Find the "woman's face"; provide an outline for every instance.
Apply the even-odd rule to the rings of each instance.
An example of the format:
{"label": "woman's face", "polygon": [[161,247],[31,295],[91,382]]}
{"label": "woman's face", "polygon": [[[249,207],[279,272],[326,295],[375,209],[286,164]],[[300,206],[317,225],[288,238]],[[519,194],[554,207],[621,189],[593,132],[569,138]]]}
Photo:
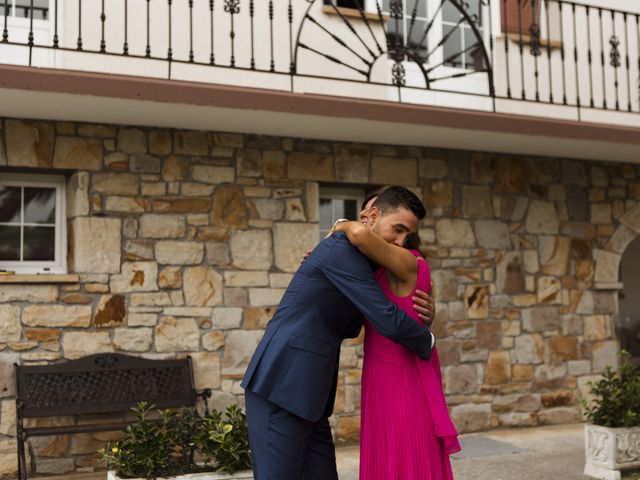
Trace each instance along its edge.
{"label": "woman's face", "polygon": [[416,216],[409,210],[401,207],[384,215],[378,207],[370,207],[367,221],[367,225],[376,233],[382,237],[385,241],[402,247],[406,242],[408,236],[413,233],[417,232],[419,222]]}

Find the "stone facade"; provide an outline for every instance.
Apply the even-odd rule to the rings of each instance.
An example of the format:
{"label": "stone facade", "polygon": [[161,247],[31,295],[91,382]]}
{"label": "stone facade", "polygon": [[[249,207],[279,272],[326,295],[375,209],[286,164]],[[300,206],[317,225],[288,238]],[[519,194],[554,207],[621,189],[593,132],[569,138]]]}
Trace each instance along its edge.
{"label": "stone facade", "polygon": [[[13,362],[32,363],[71,359],[98,352],[120,351],[157,359],[192,354],[197,388],[212,387],[214,406],[243,402],[239,379],[303,252],[318,241],[318,187],[323,182],[364,185],[403,183],[422,195],[429,210],[420,232],[430,251],[438,313],[435,325],[445,389],[454,421],[461,432],[501,427],[573,422],[582,418],[578,401],[585,395],[588,381],[617,359],[618,346],[611,321],[617,310],[618,267],[623,250],[640,231],[640,167],[629,165],[404,147],[340,143],[249,135],[4,119],[0,124],[2,173],[16,168],[67,175],[68,271],[78,276],[70,281],[35,284],[0,283],[0,469],[0,474],[12,476],[15,469]],[[39,474],[97,469],[95,450],[114,434],[42,438],[32,443]],[[344,342],[333,424],[338,442],[358,440],[361,338]]]}

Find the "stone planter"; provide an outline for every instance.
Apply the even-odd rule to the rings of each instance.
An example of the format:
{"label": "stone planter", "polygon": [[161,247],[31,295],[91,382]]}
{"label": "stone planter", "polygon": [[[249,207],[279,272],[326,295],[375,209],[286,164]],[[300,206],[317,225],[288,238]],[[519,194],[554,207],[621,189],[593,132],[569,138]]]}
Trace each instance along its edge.
{"label": "stone planter", "polygon": [[594,478],[606,480],[620,480],[622,470],[633,468],[640,468],[640,427],[626,428],[611,428],[588,424],[585,427],[585,462],[584,474]]}
{"label": "stone planter", "polygon": [[[231,475],[212,472],[179,475],[168,477],[158,477],[153,480],[253,480],[253,473],[249,470],[244,470]],[[107,480],[124,480],[117,476],[114,471],[108,471]],[[138,478],[136,479],[126,479],[129,480],[147,480],[142,478]]]}

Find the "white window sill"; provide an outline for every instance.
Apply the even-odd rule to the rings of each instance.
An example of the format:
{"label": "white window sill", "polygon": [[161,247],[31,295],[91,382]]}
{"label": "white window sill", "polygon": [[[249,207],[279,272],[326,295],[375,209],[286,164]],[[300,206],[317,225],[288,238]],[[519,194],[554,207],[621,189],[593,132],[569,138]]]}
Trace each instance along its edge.
{"label": "white window sill", "polygon": [[75,283],[79,282],[79,275],[75,274],[12,274],[6,275],[0,275],[0,284],[42,284],[65,283]]}

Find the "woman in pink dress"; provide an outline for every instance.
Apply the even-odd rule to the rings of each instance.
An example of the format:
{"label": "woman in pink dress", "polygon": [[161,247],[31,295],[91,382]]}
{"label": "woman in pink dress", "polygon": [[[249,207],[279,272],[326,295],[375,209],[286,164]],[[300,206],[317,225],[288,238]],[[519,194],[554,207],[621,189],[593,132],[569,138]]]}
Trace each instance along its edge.
{"label": "woman in pink dress", "polygon": [[[430,360],[424,361],[408,350],[379,334],[365,322],[364,361],[362,376],[361,415],[360,480],[453,480],[449,456],[460,450],[456,429],[450,419],[443,391],[437,349],[433,350]],[[345,222],[337,225],[335,229],[344,231],[352,243],[379,265],[376,276],[385,295],[417,321],[422,323],[413,307],[412,297],[416,288],[430,293],[431,287],[429,268],[425,260],[417,250],[410,250],[389,243],[359,222]],[[373,206],[366,221],[375,223],[378,213]]]}

